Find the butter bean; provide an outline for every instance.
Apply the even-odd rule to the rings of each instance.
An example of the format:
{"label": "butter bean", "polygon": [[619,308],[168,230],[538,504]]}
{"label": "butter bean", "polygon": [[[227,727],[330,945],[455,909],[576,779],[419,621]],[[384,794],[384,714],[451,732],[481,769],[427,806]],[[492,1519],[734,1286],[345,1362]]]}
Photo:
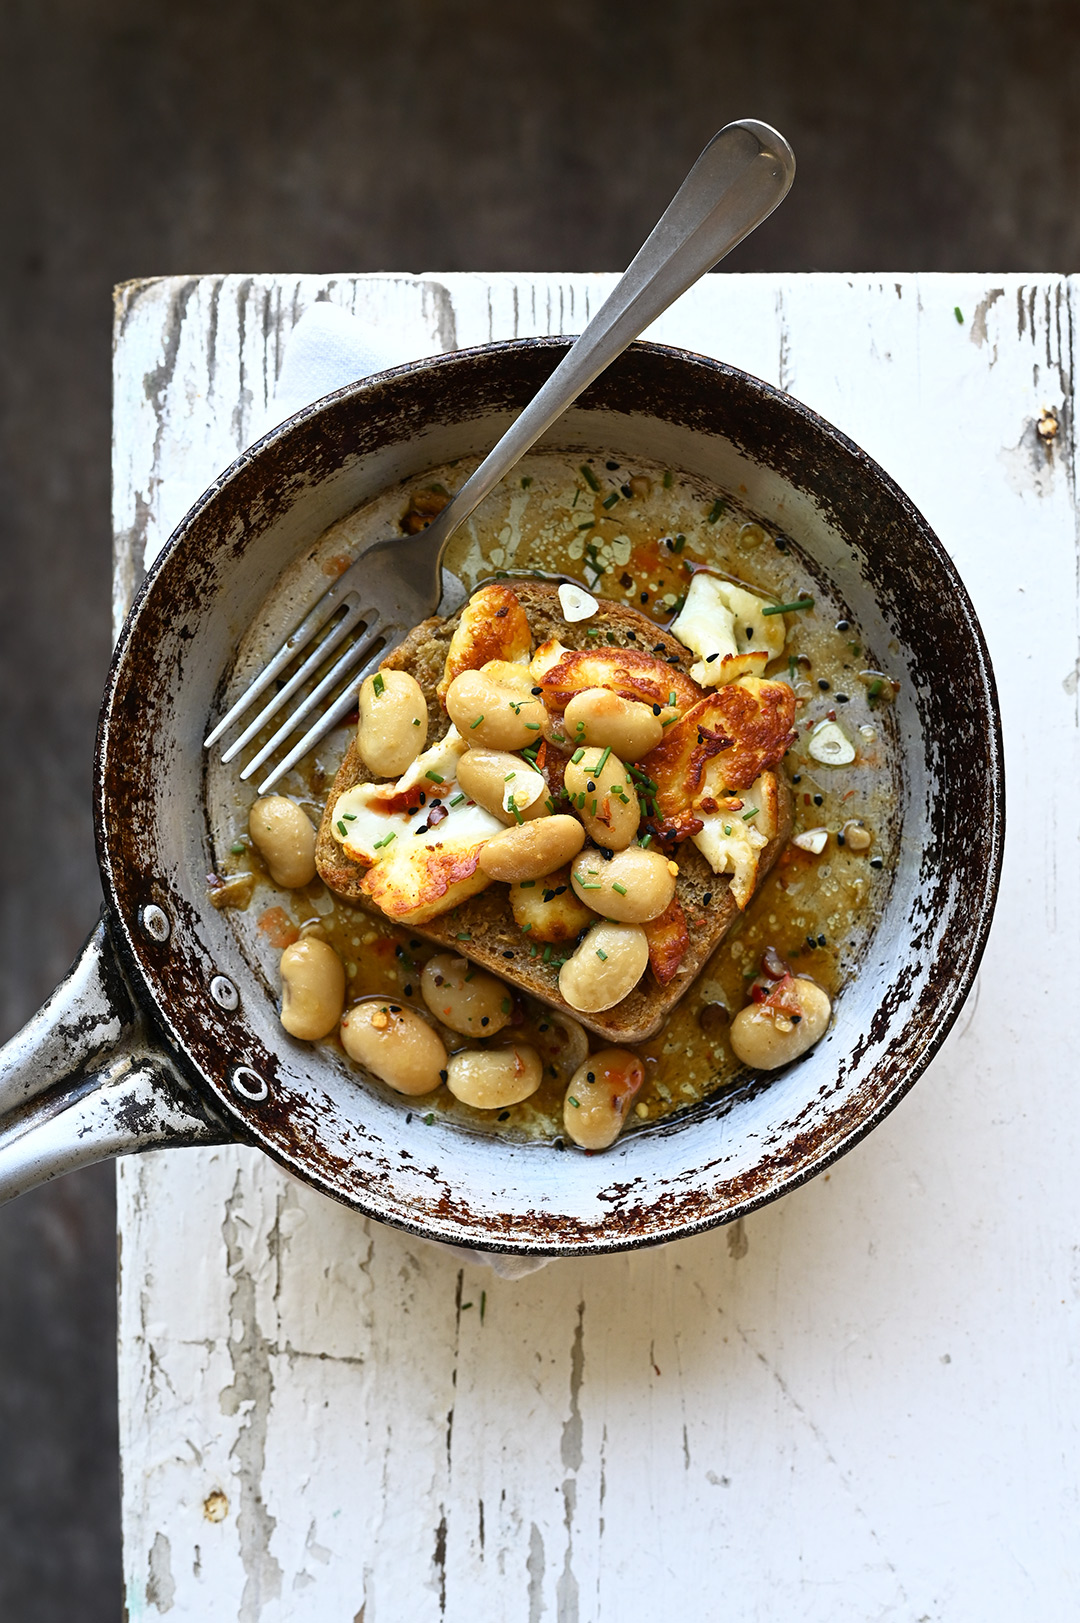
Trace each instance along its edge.
{"label": "butter bean", "polygon": [[[544,777],[519,756],[510,752],[483,748],[468,748],[459,760],[456,771],[457,783],[470,799],[509,825],[549,815],[554,806]],[[519,816],[509,808],[512,800]]]}
{"label": "butter bean", "polygon": [[436,954],[424,967],[421,977],[421,990],[427,1007],[440,1022],[455,1032],[479,1038],[495,1035],[509,1023],[512,1013],[512,999],[508,986],[495,976],[477,969],[466,959],[448,954]]}
{"label": "butter bean", "polygon": [[270,795],[254,801],[249,816],[249,833],[254,844],[266,862],[274,883],[285,888],[298,888],[310,883],[316,875],[315,854],[316,830],[302,809],[291,800],[281,795]]}
{"label": "butter bean", "polygon": [[637,1055],[625,1048],[609,1048],[587,1057],[571,1078],[564,1101],[563,1119],[567,1135],[582,1148],[596,1150],[607,1148],[614,1142],[625,1124],[631,1105],[645,1078],[644,1065]]}
{"label": "butter bean", "polygon": [[411,674],[398,670],[382,670],[366,678],[360,689],[357,747],[364,764],[377,778],[397,777],[404,773],[426,746],[428,722],[427,706],[421,686]]}
{"label": "butter bean", "polygon": [[572,866],[572,880],[574,891],[581,901],[603,916],[620,922],[641,924],[660,916],[674,896],[678,865],[660,853],[633,845],[606,860],[596,849],[585,848]]}
{"label": "butter bean", "polygon": [[564,866],[536,878],[521,880],[510,884],[508,896],[517,927],[528,933],[530,942],[554,943],[573,940],[596,919],[596,914],[576,896],[572,888],[569,866]]}
{"label": "butter bean", "polygon": [[432,1092],[446,1078],[447,1050],[438,1035],[420,1014],[386,998],[364,1000],[350,1008],[341,1021],[341,1040],[348,1055],[397,1092],[408,1095],[420,1095]]}
{"label": "butter bean", "polygon": [[731,1045],[737,1058],[745,1065],[762,1070],[775,1069],[799,1057],[818,1041],[827,1029],[831,1015],[830,999],[821,987],[807,977],[794,977],[792,990],[801,1012],[796,1016],[774,1010],[763,1004],[751,1003],[737,1013],[730,1026]]}
{"label": "butter bean", "polygon": [[532,1095],[538,1088],[542,1077],[542,1063],[535,1049],[527,1045],[515,1045],[505,1048],[486,1050],[464,1050],[452,1055],[448,1063],[448,1088],[462,1103],[485,1110],[502,1109],[521,1102]]}
{"label": "butter bean", "polygon": [[624,761],[637,761],[658,745],[664,734],[661,717],[654,714],[649,705],[624,699],[607,688],[593,688],[577,693],[566,706],[564,728],[567,737],[587,746],[609,747]]}
{"label": "butter bean", "polygon": [[513,883],[531,879],[538,879],[567,862],[580,850],[585,838],[584,830],[576,818],[561,813],[528,822],[495,835],[482,848],[479,858],[480,869],[490,878]]}
{"label": "butter bean", "polygon": [[641,814],[638,799],[629,774],[621,759],[610,750],[593,748],[585,748],[581,760],[575,763],[572,756],[566,765],[564,779],[566,791],[571,797],[575,812],[596,844],[610,850],[621,850],[629,846],[636,836]]}
{"label": "butter bean", "polygon": [[591,928],[575,952],[560,969],[558,990],[570,1006],[584,1013],[598,1013],[613,1007],[632,991],[644,972],[648,961],[648,940],[640,925],[601,922]]}
{"label": "butter bean", "polygon": [[459,733],[469,744],[497,750],[516,750],[540,740],[545,712],[540,700],[531,694],[531,680],[527,667],[492,661],[500,668],[495,673],[489,668],[464,671],[454,678],[446,694],[447,710]]}
{"label": "butter bean", "polygon": [[309,933],[285,948],[281,956],[282,998],[281,1024],[290,1035],[306,1041],[316,1041],[329,1035],[341,1017],[345,994],[345,969],[334,949],[325,941]]}

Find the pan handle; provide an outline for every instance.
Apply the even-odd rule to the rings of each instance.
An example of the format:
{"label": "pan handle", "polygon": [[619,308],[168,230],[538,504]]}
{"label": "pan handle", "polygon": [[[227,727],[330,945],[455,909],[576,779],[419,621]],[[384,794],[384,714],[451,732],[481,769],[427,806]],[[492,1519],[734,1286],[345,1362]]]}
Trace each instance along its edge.
{"label": "pan handle", "polygon": [[181,1075],[171,1057],[151,1036],[119,963],[104,913],[77,962],[41,1010],[0,1051],[0,1203],[59,1175],[113,1156],[160,1147],[230,1143],[233,1136],[215,1117]]}

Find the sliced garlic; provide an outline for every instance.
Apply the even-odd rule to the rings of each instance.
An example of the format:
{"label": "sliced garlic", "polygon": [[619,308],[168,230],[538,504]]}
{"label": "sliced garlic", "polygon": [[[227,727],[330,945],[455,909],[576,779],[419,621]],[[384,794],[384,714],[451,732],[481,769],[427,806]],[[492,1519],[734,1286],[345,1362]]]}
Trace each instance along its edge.
{"label": "sliced garlic", "polygon": [[818,855],[822,854],[828,839],[828,830],[824,828],[817,828],[803,832],[793,837],[792,844],[802,850]]}
{"label": "sliced garlic", "polygon": [[809,755],[822,764],[838,766],[850,764],[855,758],[855,747],[837,723],[833,721],[826,721],[819,724],[812,733],[807,748]]}
{"label": "sliced garlic", "polygon": [[558,594],[564,618],[569,623],[580,622],[590,618],[598,612],[599,604],[595,598],[581,587],[564,582],[558,588]]}

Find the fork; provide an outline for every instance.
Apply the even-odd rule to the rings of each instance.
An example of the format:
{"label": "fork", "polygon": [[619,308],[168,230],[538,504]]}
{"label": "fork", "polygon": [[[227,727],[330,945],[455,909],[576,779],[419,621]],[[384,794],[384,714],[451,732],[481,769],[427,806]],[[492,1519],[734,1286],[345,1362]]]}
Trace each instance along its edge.
{"label": "fork", "polygon": [[[258,712],[221,757],[226,764],[255,738],[344,642],[348,644],[333,665],[244,767],[240,779],[250,778],[311,715],[317,719],[258,787],[264,794],[355,707],[358,687],[374,667],[423,619],[435,612],[451,614],[466,600],[463,584],[442,567],[447,542],[485,497],[573,401],[662,312],[761,223],[785,197],[794,176],[795,160],[788,142],[775,130],[760,121],[742,120],[727,125],[707,144],[656,226],[616,286],[550,377],[449,503],[425,529],[414,535],[389,537],[372,543],[319,599],[258,676],[207,736],[204,747],[211,748],[254,704],[343,607],[346,612],[289,679]],[[350,675],[343,693],[323,708],[323,701]]]}

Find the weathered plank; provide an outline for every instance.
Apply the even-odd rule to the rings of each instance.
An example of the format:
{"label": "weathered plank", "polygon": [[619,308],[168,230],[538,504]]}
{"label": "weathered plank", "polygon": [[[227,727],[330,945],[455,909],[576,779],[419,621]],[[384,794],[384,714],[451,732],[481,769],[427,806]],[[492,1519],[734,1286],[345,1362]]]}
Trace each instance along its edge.
{"label": "weathered plank", "polygon": [[[122,1165],[120,1365],[126,1568],[129,1615],[292,1623],[650,1619],[673,1614],[859,1623],[870,1617],[971,1623],[1067,1613],[1077,1586],[1077,1394],[1072,1365],[1080,1303],[1074,1206],[1080,1123],[1068,1005],[1078,915],[1077,516],[1072,425],[1076,282],[971,276],[708,278],[657,325],[652,336],[724,357],[789,389],[855,437],[899,479],[938,530],[971,589],[997,663],[1007,735],[1012,830],[999,913],[975,996],[933,1067],[898,1112],[827,1176],[728,1230],[639,1255],[560,1263],[517,1283],[357,1218],[241,1149],[144,1157]],[[514,334],[578,329],[611,277],[179,278],[134,286],[120,298],[117,333],[116,515],[120,596],[194,497],[263,420],[286,333],[306,302],[328,296],[375,324],[401,359]],[[1034,432],[1041,407],[1056,409],[1063,426],[1049,454]]]}

